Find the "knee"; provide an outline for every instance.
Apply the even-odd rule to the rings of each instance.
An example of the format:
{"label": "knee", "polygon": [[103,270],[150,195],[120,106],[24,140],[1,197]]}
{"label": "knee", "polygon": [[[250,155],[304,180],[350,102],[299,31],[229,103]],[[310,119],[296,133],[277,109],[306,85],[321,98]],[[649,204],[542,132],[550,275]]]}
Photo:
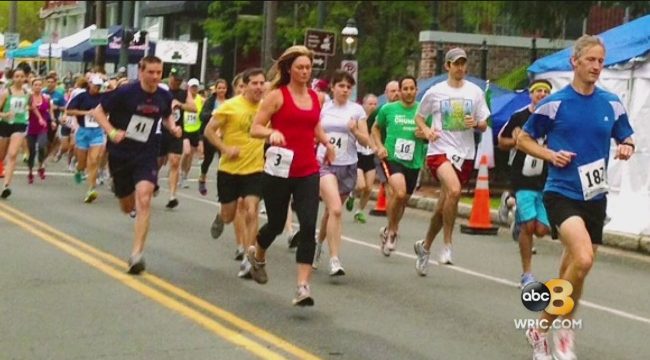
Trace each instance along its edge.
{"label": "knee", "polygon": [[574,257],[573,264],[577,272],[578,278],[584,278],[589,272],[593,264],[594,259],[592,254],[588,252],[583,253],[585,254],[580,254]]}
{"label": "knee", "polygon": [[328,206],[328,214],[330,217],[331,218],[340,218],[342,215],[342,206],[340,205],[336,205],[338,206],[332,206],[330,209]]}
{"label": "knee", "polygon": [[549,232],[549,228],[543,224],[541,223],[536,223],[535,229],[535,233],[534,231],[535,236],[540,237],[546,236]]}
{"label": "knee", "polygon": [[141,210],[145,210],[145,211],[149,209],[151,205],[151,201],[152,195],[149,193],[140,192],[136,192],[137,201]]}
{"label": "knee", "polygon": [[453,186],[447,190],[447,198],[453,201],[453,202],[457,202],[460,198],[461,194],[461,189],[460,187]]}
{"label": "knee", "polygon": [[400,202],[406,201],[408,195],[405,188],[398,188],[400,189],[395,189],[393,192],[394,199]]}
{"label": "knee", "polygon": [[528,222],[521,228],[528,234],[536,234],[536,227],[534,222]]}

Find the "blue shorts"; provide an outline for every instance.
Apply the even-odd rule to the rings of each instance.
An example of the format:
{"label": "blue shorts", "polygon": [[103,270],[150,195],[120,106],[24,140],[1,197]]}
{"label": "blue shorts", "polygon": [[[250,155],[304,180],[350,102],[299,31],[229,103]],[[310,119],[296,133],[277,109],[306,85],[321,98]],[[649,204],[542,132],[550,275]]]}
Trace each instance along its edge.
{"label": "blue shorts", "polygon": [[521,224],[536,220],[547,227],[550,227],[548,216],[543,201],[543,194],[541,191],[525,190],[520,190],[515,193],[516,201],[516,223]]}
{"label": "blue shorts", "polygon": [[76,147],[82,150],[87,150],[91,147],[103,146],[106,142],[106,136],[101,128],[91,128],[79,127],[77,130],[75,139]]}

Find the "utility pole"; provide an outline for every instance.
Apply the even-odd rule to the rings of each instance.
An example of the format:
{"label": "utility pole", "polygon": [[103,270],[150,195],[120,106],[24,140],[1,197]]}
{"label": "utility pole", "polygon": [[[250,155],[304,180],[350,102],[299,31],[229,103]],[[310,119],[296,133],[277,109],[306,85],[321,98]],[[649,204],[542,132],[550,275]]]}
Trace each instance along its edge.
{"label": "utility pole", "polygon": [[326,11],[325,1],[317,1],[317,27],[318,29],[322,29],[325,25]]}
{"label": "utility pole", "polygon": [[133,1],[121,1],[122,9],[122,15],[121,13],[122,21],[122,39],[119,59],[118,70],[121,66],[126,68],[129,62],[128,57],[128,51],[129,43],[126,34],[127,34],[127,30],[132,28],[133,20]]}
{"label": "utility pole", "polygon": [[[96,11],[96,23],[97,27],[102,29],[106,28],[106,1],[95,1]],[[95,54],[95,64],[99,69],[104,70],[105,60],[106,46],[97,46]]]}
{"label": "utility pole", "polygon": [[267,70],[271,65],[275,48],[276,28],[277,6],[278,1],[264,1],[264,26],[262,60],[262,67]]}
{"label": "utility pole", "polygon": [[12,33],[18,32],[17,31],[17,1],[10,1],[10,19],[8,31]]}

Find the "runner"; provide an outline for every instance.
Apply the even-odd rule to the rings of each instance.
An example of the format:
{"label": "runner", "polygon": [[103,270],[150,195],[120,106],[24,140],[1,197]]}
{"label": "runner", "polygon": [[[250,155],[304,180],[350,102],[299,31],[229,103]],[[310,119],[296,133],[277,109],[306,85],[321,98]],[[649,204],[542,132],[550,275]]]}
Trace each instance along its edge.
{"label": "runner", "polygon": [[[59,131],[59,135],[61,139],[61,147],[60,156],[67,154],[68,171],[74,172],[76,167],[73,162],[76,130],[78,126],[76,122],[76,117],[71,116],[64,111],[60,118],[61,126]],[[70,90],[66,106],[79,94],[87,91],[89,85],[87,80],[83,77],[79,75],[74,88]]]}
{"label": "runner", "polygon": [[20,68],[15,68],[8,76],[12,78],[12,85],[0,97],[0,132],[0,161],[5,160],[5,169],[3,183],[3,188],[0,197],[4,199],[8,198],[12,192],[10,187],[15,168],[17,155],[19,150],[23,143],[27,126],[31,101],[30,96],[23,88],[26,80],[25,71]]}
{"label": "runner", "polygon": [[266,152],[265,174],[263,176],[263,194],[269,220],[258,232],[256,245],[248,248],[247,255],[252,265],[251,274],[255,281],[262,284],[266,283],[268,279],[265,268],[266,260],[266,250],[283,230],[290,200],[292,195],[301,230],[294,236],[298,239],[296,258],[298,264],[297,289],[293,304],[300,306],[314,306],[309,285],[315,248],[315,234],[319,197],[319,166],[314,149],[314,138],[327,147],[326,160],[331,163],[334,159],[335,151],[319,122],[319,117],[323,98],[308,87],[312,70],[313,52],[303,46],[292,46],[285,51],[274,64],[271,70],[274,75],[272,82],[272,89],[262,102],[250,133],[254,137],[268,139],[271,146]]}
{"label": "runner", "polygon": [[[388,222],[387,226],[380,229],[381,252],[388,257],[394,251],[398,238],[399,224],[402,218],[407,202],[415,188],[419,172],[424,162],[425,142],[422,138],[423,134],[417,128],[415,121],[416,111],[420,102],[416,102],[417,82],[413,76],[405,76],[398,81],[401,100],[381,106],[372,130],[373,142],[377,148],[376,153],[382,164],[382,169],[389,185],[392,189],[392,194],[388,197],[387,212]],[[382,142],[382,131],[386,134],[385,138]]]}
{"label": "runner", "polygon": [[29,114],[29,120],[27,130],[27,140],[29,149],[28,168],[28,183],[31,185],[34,181],[33,169],[36,157],[38,156],[39,165],[38,174],[41,180],[44,180],[46,176],[44,163],[47,155],[48,147],[48,133],[51,128],[56,129],[56,125],[53,120],[54,114],[52,107],[52,103],[49,97],[41,92],[43,83],[41,78],[34,78],[32,82],[31,110]]}
{"label": "runner", "polygon": [[[528,284],[537,281],[532,273],[533,236],[542,237],[549,233],[549,223],[547,213],[543,203],[543,190],[547,174],[547,166],[544,161],[516,150],[511,167],[511,186],[516,196],[516,206],[515,227],[519,244],[523,271],[520,281],[520,285],[522,289]],[[536,80],[529,87],[531,102],[526,108],[513,114],[509,121],[505,124],[498,137],[499,148],[506,150],[514,149],[519,133],[539,102],[551,92],[551,84],[546,80]],[[544,143],[543,138],[539,142]]]}
{"label": "runner", "polygon": [[188,188],[187,180],[191,169],[194,153],[202,154],[203,150],[201,144],[201,135],[200,130],[202,126],[199,116],[205,100],[199,93],[199,79],[193,78],[188,81],[188,89],[194,99],[194,103],[196,108],[195,112],[189,111],[185,111],[183,117],[183,152],[182,165],[181,188]]}
{"label": "runner", "polygon": [[355,79],[346,71],[337,69],[331,80],[333,100],[327,101],[323,106],[320,114],[321,126],[326,133],[330,144],[335,146],[336,156],[332,164],[326,164],[324,160],[326,149],[324,145],[319,145],[317,155],[320,162],[320,196],[325,204],[325,210],[320,225],[313,264],[314,269],[318,268],[323,242],[327,239],[330,254],[329,267],[329,276],[336,276],[346,275],[339,256],[341,244],[342,227],[341,220],[343,202],[353,190],[356,183],[358,158],[355,145],[357,141],[366,147],[369,143],[369,137],[366,122],[366,115],[362,106],[349,100],[352,89],[356,84]]}
{"label": "runner", "polygon": [[76,132],[76,149],[77,165],[74,179],[77,184],[81,184],[83,181],[84,171],[86,175],[87,191],[84,200],[85,203],[91,203],[99,196],[95,189],[100,158],[105,147],[106,139],[104,132],[94,117],[93,111],[101,101],[102,96],[99,91],[104,82],[100,77],[96,76],[91,79],[88,91],[81,93],[71,100],[66,109],[66,113],[71,116],[76,116],[79,127]]}
{"label": "runner", "polygon": [[[444,244],[440,253],[439,262],[443,264],[452,264],[452,234],[456,218],[462,186],[468,182],[473,170],[475,154],[475,131],[484,132],[487,127],[487,120],[490,114],[483,92],[479,87],[464,79],[467,72],[467,57],[464,49],[454,48],[445,53],[445,68],[448,72],[448,79],[433,86],[424,94],[416,120],[420,129],[425,133],[429,142],[427,154],[427,165],[432,174],[441,183],[441,191],[424,240],[416,243],[415,248],[417,256],[416,270],[419,275],[426,276],[429,254],[432,243],[439,232],[443,230]],[[433,115],[433,129],[424,123],[424,119]]]}
{"label": "runner", "polygon": [[[530,155],[548,162],[548,176],[544,189],[544,203],[548,212],[553,238],[559,238],[564,247],[560,266],[559,277],[569,282],[573,289],[562,288],[562,294],[570,296],[574,304],[572,309],[564,296],[562,302],[569,312],[562,317],[569,319],[574,318],[582,293],[585,279],[593,265],[598,245],[602,244],[604,220],[606,216],[607,171],[610,154],[610,142],[613,137],[617,144],[614,159],[627,160],[633,155],[635,148],[632,136],[633,132],[624,106],[617,96],[595,85],[604,66],[605,47],[601,39],[595,36],[584,35],[575,42],[571,59],[574,75],[571,84],[541,101],[517,138],[517,148]],[[561,329],[553,333],[553,358],[547,342],[548,328],[528,328],[525,335],[533,348],[533,359],[576,359],[575,348],[575,333],[569,329]],[[558,316],[544,311],[539,318],[551,324]],[[541,146],[535,139],[546,137],[548,147]],[[554,308],[559,306],[553,301]]]}
{"label": "runner", "polygon": [[[261,181],[264,164],[264,141],[250,137],[250,130],[252,122],[262,98],[265,79],[264,70],[257,68],[245,70],[241,78],[245,85],[243,93],[221,104],[206,127],[205,134],[206,139],[219,149],[221,155],[217,180],[217,188],[221,209],[213,221],[214,237],[218,238],[223,231],[224,225],[232,222],[243,210],[245,227],[240,240],[245,247],[254,246],[258,227],[258,207],[261,194]],[[251,265],[247,258],[243,257],[238,277],[248,277]],[[243,203],[238,206],[238,199],[243,199]]]}
{"label": "runner", "polygon": [[154,56],[146,56],[139,63],[139,81],[119,87],[113,94],[104,98],[94,112],[95,119],[109,136],[110,141],[108,145],[110,171],[113,177],[115,194],[119,199],[121,211],[128,214],[136,210],[133,247],[128,263],[128,274],[138,274],[145,270],[143,251],[149,228],[151,211],[151,201],[158,174],[157,159],[159,152],[161,137],[161,122],[178,139],[182,134],[182,129],[175,124],[175,118],[171,116],[173,99],[170,93],[158,87],[162,74],[162,61]]}
{"label": "runner", "polygon": [[46,87],[41,91],[51,99],[54,118],[52,118],[52,122],[55,126],[51,128],[48,134],[48,138],[50,142],[48,155],[52,155],[59,150],[60,140],[58,136],[59,123],[61,115],[65,109],[66,104],[64,95],[57,87],[57,77],[55,71],[53,74],[49,74],[46,78]]}
{"label": "runner", "polygon": [[[218,79],[213,86],[213,94],[206,100],[200,113],[201,125],[200,134],[204,137],[205,128],[211,117],[214,110],[218,109],[221,104],[226,101],[226,94],[228,89],[227,82],[223,79]],[[216,149],[209,141],[203,141],[203,159],[201,165],[201,173],[198,180],[198,190],[201,195],[206,196],[208,192],[206,187],[207,173],[215,155]]]}

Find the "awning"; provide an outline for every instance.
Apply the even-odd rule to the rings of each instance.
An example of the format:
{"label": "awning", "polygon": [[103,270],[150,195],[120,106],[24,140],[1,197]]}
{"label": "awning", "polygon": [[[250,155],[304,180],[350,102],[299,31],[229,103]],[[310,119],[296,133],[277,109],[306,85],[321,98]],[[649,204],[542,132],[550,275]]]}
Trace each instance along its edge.
{"label": "awning", "polygon": [[[94,61],[96,46],[91,44],[89,39],[88,39],[69,49],[63,51],[62,58],[64,61],[87,62]],[[122,29],[120,25],[109,27],[109,43],[106,47],[106,61],[116,63],[119,61],[119,56],[122,37]],[[145,45],[141,45],[128,47],[128,61],[131,65],[137,63],[144,55]],[[149,41],[149,54],[155,54],[155,43]]]}
{"label": "awning", "polygon": [[[14,50],[8,51],[7,56],[9,58],[33,58],[38,57],[38,47],[42,44],[42,40],[40,39],[32,43],[25,40],[20,43],[19,48]],[[24,47],[22,46],[25,44],[31,44]]]}
{"label": "awning", "polygon": [[97,26],[93,24],[88,27],[83,29],[76,33],[68,36],[61,39],[56,43],[44,43],[39,46],[38,51],[38,55],[42,57],[49,57],[58,58],[62,57],[63,51],[72,48],[77,45],[89,39],[90,37],[91,31],[97,28]]}

